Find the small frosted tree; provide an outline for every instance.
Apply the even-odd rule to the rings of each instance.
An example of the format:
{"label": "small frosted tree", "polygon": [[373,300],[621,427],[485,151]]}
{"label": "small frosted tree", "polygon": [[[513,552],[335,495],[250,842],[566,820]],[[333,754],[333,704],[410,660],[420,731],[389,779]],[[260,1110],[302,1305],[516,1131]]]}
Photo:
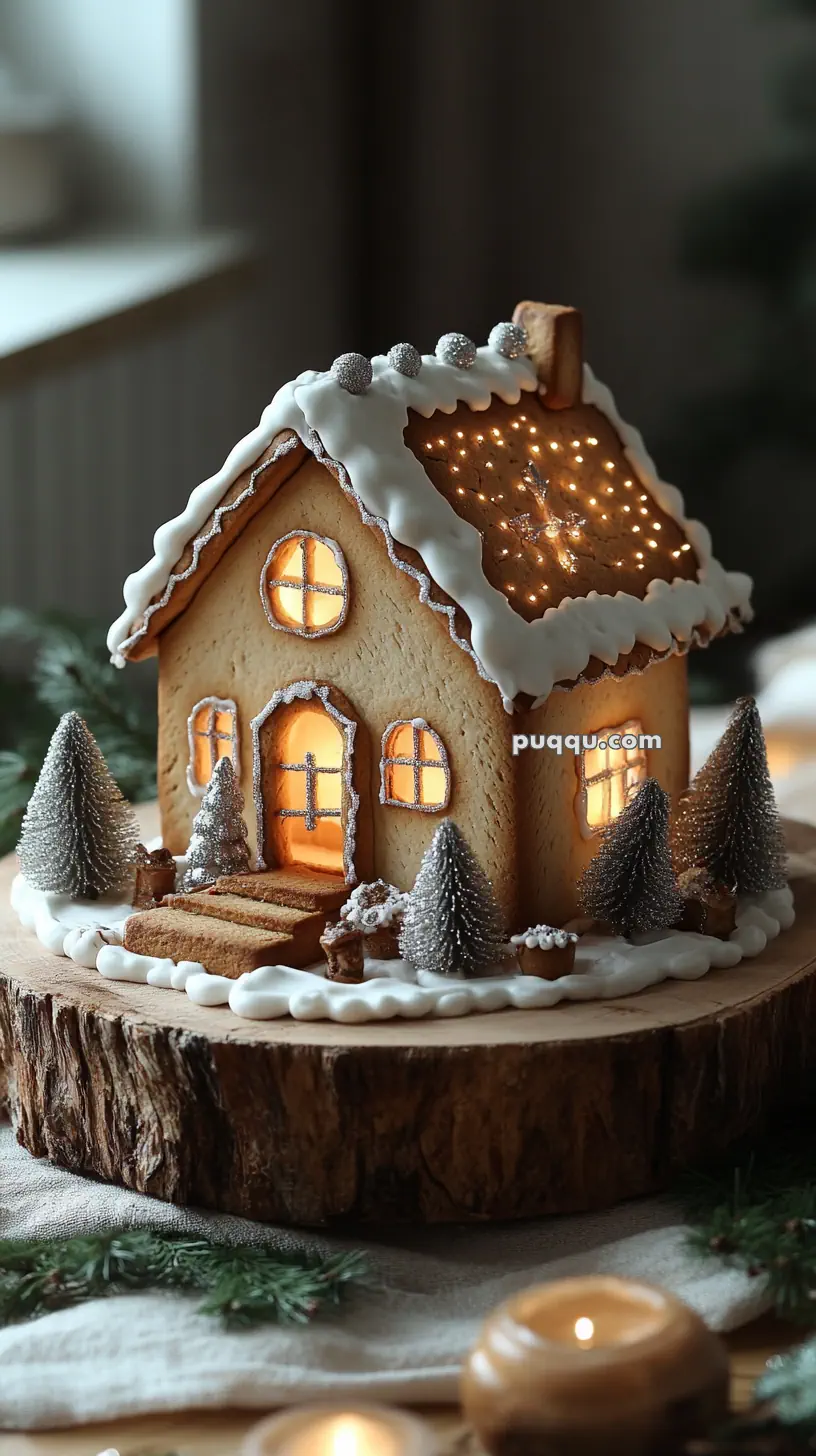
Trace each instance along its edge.
{"label": "small frosted tree", "polygon": [[75,899],[94,899],[124,887],[139,836],[133,811],[114,780],[93,735],[76,711],[64,714],[55,731],[23,820],[18,851],[22,873],[27,881],[37,889],[64,893]]}
{"label": "small frosted tree", "polygon": [[767,763],[766,747],[756,703],[752,697],[739,698],[724,733],[681,801],[674,834],[675,857],[680,871],[703,868],[715,884],[734,894],[755,894],[783,887],[786,883],[784,841]]}
{"label": "small frosted tree", "polygon": [[579,903],[584,914],[606,923],[622,936],[669,928],[679,921],[683,906],[674,876],[669,840],[669,797],[655,779],[647,779],[635,796],[604,832],[597,853],[586,868],[579,882]]}
{"label": "small frosted tree", "polygon": [[183,884],[184,891],[194,891],[213,883],[220,876],[244,873],[249,870],[249,854],[246,825],[243,820],[244,798],[237,781],[231,759],[225,756],[217,762],[209,785],[204,795],[200,809],[194,820]]}
{"label": "small frosted tree", "polygon": [[489,881],[457,826],[446,819],[438,828],[423,858],[405,913],[399,945],[402,956],[417,969],[444,975],[462,974],[469,978],[482,974],[508,954],[501,913]]}

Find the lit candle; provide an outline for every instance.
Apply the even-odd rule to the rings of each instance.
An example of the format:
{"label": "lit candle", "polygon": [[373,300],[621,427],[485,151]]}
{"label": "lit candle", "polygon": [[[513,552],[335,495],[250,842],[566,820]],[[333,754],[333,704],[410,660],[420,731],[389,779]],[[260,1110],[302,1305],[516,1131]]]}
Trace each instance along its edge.
{"label": "lit candle", "polygon": [[696,1314],[671,1295],[652,1286],[604,1276],[587,1276],[526,1290],[491,1314],[462,1371],[462,1403],[465,1414],[491,1456],[506,1456],[523,1451],[526,1456],[632,1456],[679,1451],[685,1441],[704,1433],[727,1413],[728,1367],[724,1346]]}
{"label": "lit candle", "polygon": [[249,1432],[242,1447],[242,1456],[432,1456],[435,1446],[433,1434],[423,1422],[406,1412],[376,1405],[366,1406],[351,1410],[340,1407],[312,1405],[290,1409],[268,1418]]}

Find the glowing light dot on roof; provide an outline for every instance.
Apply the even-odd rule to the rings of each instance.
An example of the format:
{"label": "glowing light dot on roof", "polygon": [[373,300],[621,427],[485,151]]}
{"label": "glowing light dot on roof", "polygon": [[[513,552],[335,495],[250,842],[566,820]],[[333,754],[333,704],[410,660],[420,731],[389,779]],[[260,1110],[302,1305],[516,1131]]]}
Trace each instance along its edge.
{"label": "glowing light dot on roof", "polygon": [[571,491],[575,492],[577,488],[574,483],[570,483],[568,487]]}
{"label": "glowing light dot on roof", "polygon": [[467,452],[465,448],[460,448],[459,453],[460,457],[466,457]]}
{"label": "glowing light dot on roof", "polygon": [[648,515],[648,511],[646,507],[640,507],[640,514],[643,515]]}
{"label": "glowing light dot on roof", "polygon": [[515,421],[513,422],[512,423],[512,428],[516,430],[520,428],[519,422]]}
{"label": "glowing light dot on roof", "polygon": [[531,446],[532,452],[536,454],[540,453],[540,446],[536,444]]}
{"label": "glowing light dot on roof", "polygon": [[535,603],[537,599],[535,595],[535,594],[530,593],[528,598],[531,603]]}
{"label": "glowing light dot on roof", "polygon": [[486,500],[486,497],[484,493],[480,492],[479,491],[478,496],[479,500],[484,501]]}
{"label": "glowing light dot on roof", "polygon": [[662,528],[661,523],[657,522],[652,523],[654,531],[660,531]]}
{"label": "glowing light dot on roof", "polygon": [[523,414],[519,417],[521,422],[526,423],[527,419],[526,415]]}
{"label": "glowing light dot on roof", "polygon": [[454,463],[451,467],[452,474],[453,473],[458,473],[459,471],[459,466],[455,464]]}
{"label": "glowing light dot on roof", "polygon": [[587,437],[586,444],[590,446],[597,446],[598,442],[597,437]]}
{"label": "glowing light dot on roof", "polygon": [[641,501],[646,501],[649,497],[644,493],[639,496]]}
{"label": "glowing light dot on roof", "polygon": [[431,450],[433,447],[432,442],[426,442],[425,446],[426,450]]}
{"label": "glowing light dot on roof", "polygon": [[516,590],[512,583],[508,583],[506,586],[506,590],[510,593],[512,593]]}
{"label": "glowing light dot on roof", "polygon": [[640,527],[638,524],[634,524],[632,528],[633,533],[637,533],[640,531]]}
{"label": "glowing light dot on roof", "polygon": [[437,442],[440,447],[442,447],[445,445],[445,441],[443,438],[439,438]]}
{"label": "glowing light dot on roof", "polygon": [[475,437],[476,443],[483,443],[485,437],[481,434],[477,434]]}
{"label": "glowing light dot on roof", "polygon": [[500,435],[499,429],[494,427],[491,432],[494,436],[498,439]]}
{"label": "glowing light dot on roof", "polygon": [[671,553],[673,558],[679,558],[680,554],[680,550],[675,550]]}
{"label": "glowing light dot on roof", "polygon": [[572,447],[576,449],[580,448],[580,444],[581,444],[580,440],[573,440],[571,443]]}
{"label": "glowing light dot on roof", "polygon": [[681,546],[681,551],[685,552],[691,549],[690,544],[686,543]]}
{"label": "glowing light dot on roof", "polygon": [[643,557],[643,553],[641,552],[636,552],[635,554],[637,559],[642,559]]}
{"label": "glowing light dot on roof", "polygon": [[628,504],[623,506],[623,511],[627,513],[631,512],[631,508]]}
{"label": "glowing light dot on roof", "polygon": [[615,467],[614,462],[610,461],[605,461],[604,464],[604,468],[608,471],[614,471]]}
{"label": "glowing light dot on roof", "polygon": [[462,487],[458,487],[457,489],[457,493],[462,496],[466,494],[466,490]]}
{"label": "glowing light dot on roof", "polygon": [[491,469],[493,468],[493,464],[490,460],[486,462],[486,467],[487,469]]}
{"label": "glowing light dot on roof", "polygon": [[653,539],[648,539],[646,544],[651,548],[654,549],[657,547],[657,541]]}
{"label": "glowing light dot on roof", "polygon": [[457,438],[462,439],[464,438],[464,432],[460,430],[459,430],[455,432]]}
{"label": "glowing light dot on roof", "polygon": [[638,562],[637,565],[637,569],[644,569],[644,563],[642,562]]}
{"label": "glowing light dot on roof", "polygon": [[579,464],[583,462],[583,456],[579,455],[575,455],[575,463]]}
{"label": "glowing light dot on roof", "polygon": [[502,551],[502,556],[507,556],[509,553],[509,548],[504,548]]}
{"label": "glowing light dot on roof", "polygon": [[632,479],[624,480],[624,486],[627,488],[632,488],[633,484]]}
{"label": "glowing light dot on roof", "polygon": [[610,494],[614,494],[614,488],[611,486],[607,486],[606,489],[606,493],[612,495]]}
{"label": "glowing light dot on roof", "polygon": [[552,451],[558,451],[560,447],[558,442],[550,441],[550,447]]}
{"label": "glowing light dot on roof", "polygon": [[602,513],[601,518],[603,520],[607,520],[608,518],[607,514],[606,513]]}
{"label": "glowing light dot on roof", "polygon": [[589,504],[596,505],[598,500],[594,496],[589,498]]}

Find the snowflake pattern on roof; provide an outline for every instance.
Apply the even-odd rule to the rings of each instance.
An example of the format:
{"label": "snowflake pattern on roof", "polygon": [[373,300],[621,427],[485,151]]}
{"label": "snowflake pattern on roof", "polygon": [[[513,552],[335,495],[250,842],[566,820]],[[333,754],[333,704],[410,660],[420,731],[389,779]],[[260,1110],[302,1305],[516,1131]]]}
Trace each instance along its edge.
{"label": "snowflake pattern on roof", "polygon": [[532,495],[540,513],[538,521],[529,511],[512,518],[510,524],[522,541],[535,543],[542,535],[553,544],[559,563],[564,570],[573,573],[576,569],[576,557],[569,544],[569,538],[578,539],[587,522],[578,512],[569,511],[563,517],[558,515],[549,497],[549,480],[542,477],[532,459],[522,473],[522,480]]}

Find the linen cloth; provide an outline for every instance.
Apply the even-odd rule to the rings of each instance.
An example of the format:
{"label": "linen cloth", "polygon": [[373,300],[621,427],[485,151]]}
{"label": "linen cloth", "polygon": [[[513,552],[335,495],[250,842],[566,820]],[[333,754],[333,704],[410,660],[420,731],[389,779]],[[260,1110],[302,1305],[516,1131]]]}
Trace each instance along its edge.
{"label": "linen cloth", "polygon": [[529,1284],[579,1273],[600,1272],[647,1278],[674,1291],[696,1309],[713,1329],[728,1330],[754,1318],[768,1306],[761,1281],[690,1253],[680,1211],[669,1199],[640,1200],[605,1213],[513,1225],[350,1234],[342,1239],[303,1234],[202,1211],[182,1209],[68,1173],[25,1153],[6,1124],[0,1126],[0,1238],[66,1236],[122,1227],[203,1233],[225,1243],[271,1243],[284,1250],[305,1244],[316,1250],[366,1248],[375,1284],[306,1327],[273,1327],[227,1334],[215,1319],[197,1314],[198,1295],[142,1293],[95,1301],[0,1330],[0,1427],[33,1429],[195,1407],[268,1408],[282,1403],[320,1398],[425,1403],[454,1401],[460,1363],[490,1308]]}

